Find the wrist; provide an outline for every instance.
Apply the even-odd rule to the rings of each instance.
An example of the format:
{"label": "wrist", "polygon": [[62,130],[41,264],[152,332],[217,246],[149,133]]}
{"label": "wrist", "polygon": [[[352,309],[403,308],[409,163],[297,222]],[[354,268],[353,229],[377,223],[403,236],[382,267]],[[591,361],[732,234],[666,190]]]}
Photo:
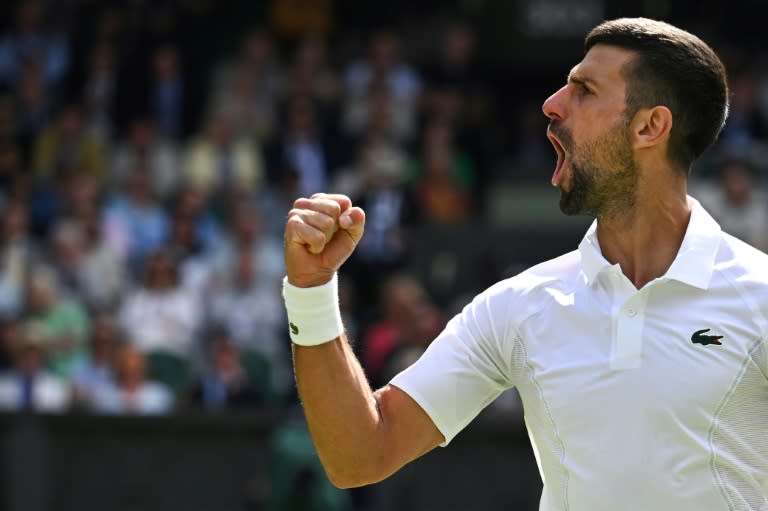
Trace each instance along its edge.
{"label": "wrist", "polygon": [[288,284],[298,288],[309,288],[322,286],[327,284],[335,278],[336,273],[330,273],[326,274],[308,276],[294,275],[287,275],[285,279]]}
{"label": "wrist", "polygon": [[288,317],[289,336],[295,344],[306,346],[312,346],[326,343],[332,341],[341,335],[344,331],[339,307],[337,274],[333,273],[327,282],[308,287],[298,286],[285,277],[283,281],[283,296]]}

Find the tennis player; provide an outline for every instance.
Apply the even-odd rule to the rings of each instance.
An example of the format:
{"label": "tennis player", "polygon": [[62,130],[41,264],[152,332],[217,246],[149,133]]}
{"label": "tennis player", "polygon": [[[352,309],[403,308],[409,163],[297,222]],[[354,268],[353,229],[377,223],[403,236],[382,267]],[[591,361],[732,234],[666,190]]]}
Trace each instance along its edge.
{"label": "tennis player", "polygon": [[437,446],[444,446],[506,388],[517,387],[524,405],[525,419],[544,484],[541,511],[681,511],[768,511],[768,256],[725,233],[696,200],[687,195],[687,180],[692,163],[717,138],[728,113],[728,93],[724,67],[714,51],[696,36],[665,23],[646,19],[618,19],[598,25],[586,36],[584,59],[569,72],[566,84],[546,100],[542,109],[550,121],[547,134],[558,156],[551,182],[561,190],[560,207],[565,214],[587,214],[596,218],[577,250],[532,268],[481,293],[447,325],[420,360],[375,392],[370,388],[344,334],[337,306],[336,273],[363,234],[364,212],[343,196],[321,194],[297,200],[289,215],[285,235],[286,278],[284,292],[294,350],[296,376],[310,431],[330,479],[341,488],[377,482]]}

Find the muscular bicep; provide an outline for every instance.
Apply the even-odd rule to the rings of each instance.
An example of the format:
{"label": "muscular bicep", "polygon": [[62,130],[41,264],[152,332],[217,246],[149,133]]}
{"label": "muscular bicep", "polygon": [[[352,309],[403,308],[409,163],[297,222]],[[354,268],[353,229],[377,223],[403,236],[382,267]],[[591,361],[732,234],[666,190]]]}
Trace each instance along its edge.
{"label": "muscular bicep", "polygon": [[386,447],[382,452],[382,463],[386,468],[387,476],[396,471],[404,465],[428,452],[444,442],[444,438],[430,417],[414,399],[401,389],[393,385],[387,385],[374,393],[381,419],[380,425],[386,439]]}

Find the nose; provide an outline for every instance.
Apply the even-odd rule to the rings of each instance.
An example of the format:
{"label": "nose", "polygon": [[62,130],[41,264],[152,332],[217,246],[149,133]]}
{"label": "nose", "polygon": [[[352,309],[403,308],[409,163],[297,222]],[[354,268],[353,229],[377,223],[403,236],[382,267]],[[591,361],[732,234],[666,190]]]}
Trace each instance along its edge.
{"label": "nose", "polygon": [[565,102],[564,101],[566,93],[567,84],[547,98],[542,105],[542,110],[545,116],[552,120],[563,120],[566,116]]}

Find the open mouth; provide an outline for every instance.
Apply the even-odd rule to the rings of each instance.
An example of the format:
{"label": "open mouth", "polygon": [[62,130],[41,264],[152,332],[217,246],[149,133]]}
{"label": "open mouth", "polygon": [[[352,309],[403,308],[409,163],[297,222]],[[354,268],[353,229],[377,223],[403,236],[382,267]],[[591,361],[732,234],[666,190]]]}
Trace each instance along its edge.
{"label": "open mouth", "polygon": [[566,152],[562,144],[548,128],[547,132],[547,136],[555,149],[557,156],[557,160],[555,169],[551,179],[552,186],[559,186],[561,180],[561,176],[564,165],[565,157]]}

